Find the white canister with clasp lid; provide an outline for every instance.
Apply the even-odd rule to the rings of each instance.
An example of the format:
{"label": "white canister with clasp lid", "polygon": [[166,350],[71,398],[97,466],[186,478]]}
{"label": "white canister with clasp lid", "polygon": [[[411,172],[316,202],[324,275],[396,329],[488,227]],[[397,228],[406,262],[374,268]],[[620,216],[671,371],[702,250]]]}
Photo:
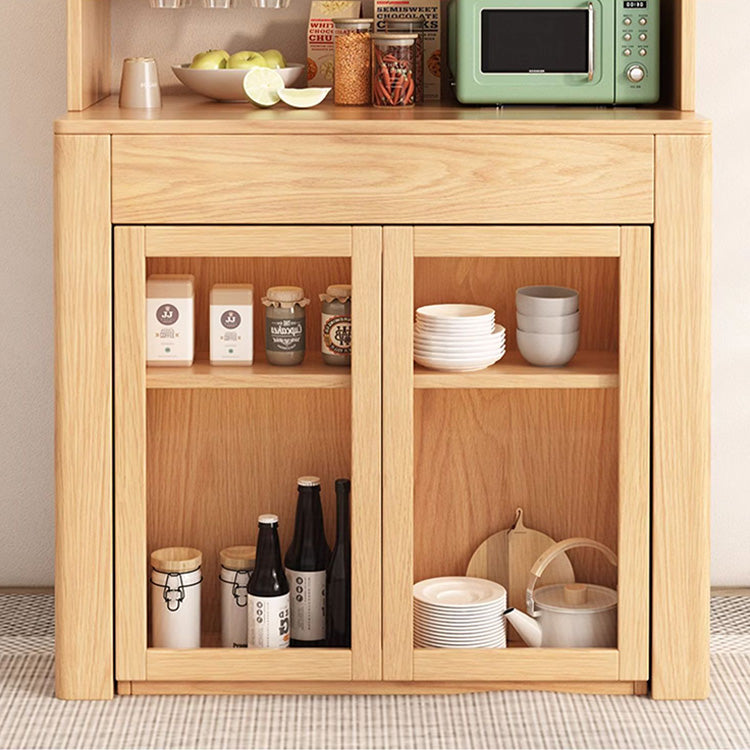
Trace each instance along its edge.
{"label": "white canister with clasp lid", "polygon": [[202,553],[197,549],[185,547],[173,547],[156,550],[151,555],[151,593],[152,645],[157,648],[180,649],[200,648],[201,642],[201,611]]}
{"label": "white canister with clasp lid", "polygon": [[247,545],[228,547],[220,551],[220,566],[222,646],[229,648],[247,647],[248,639],[248,617],[247,613],[248,591],[250,576],[254,568],[256,547]]}

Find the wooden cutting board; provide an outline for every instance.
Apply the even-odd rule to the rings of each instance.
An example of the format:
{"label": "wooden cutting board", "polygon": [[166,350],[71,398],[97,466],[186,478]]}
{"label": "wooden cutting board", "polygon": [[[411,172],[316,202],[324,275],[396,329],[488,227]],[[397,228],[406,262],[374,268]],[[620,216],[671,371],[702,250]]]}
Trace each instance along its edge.
{"label": "wooden cutting board", "polygon": [[[525,594],[530,571],[534,563],[543,552],[556,542],[545,533],[523,526],[523,510],[518,507],[513,525],[487,538],[475,551],[468,565],[466,572],[467,576],[483,578],[495,581],[505,587],[508,593],[508,607],[515,607],[526,613]],[[575,581],[574,571],[566,554],[561,554],[551,562],[538,582],[538,586],[554,583],[571,583]]]}

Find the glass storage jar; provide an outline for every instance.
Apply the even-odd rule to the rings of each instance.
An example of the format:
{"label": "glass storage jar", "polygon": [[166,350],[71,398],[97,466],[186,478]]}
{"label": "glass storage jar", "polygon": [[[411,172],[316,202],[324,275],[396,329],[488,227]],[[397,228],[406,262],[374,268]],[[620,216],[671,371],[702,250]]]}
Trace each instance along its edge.
{"label": "glass storage jar", "polygon": [[275,286],[268,289],[261,302],[266,306],[265,327],[265,348],[267,361],[272,365],[287,366],[299,365],[303,362],[305,354],[306,319],[305,308],[311,300],[305,298],[303,288],[294,286]]}
{"label": "glass storage jar", "polygon": [[334,98],[335,104],[346,105],[367,105],[370,101],[371,73],[371,31],[373,19],[334,19]]}
{"label": "glass storage jar", "polygon": [[327,287],[326,293],[319,295],[322,305],[321,319],[322,359],[326,364],[338,366],[349,366],[351,361],[351,284],[334,284]]}
{"label": "glass storage jar", "polygon": [[414,56],[417,33],[377,33],[372,35],[372,104],[377,107],[412,106],[415,102],[415,63]]}
{"label": "glass storage jar", "polygon": [[389,33],[416,33],[417,37],[415,41],[414,50],[415,67],[414,71],[415,85],[415,103],[420,105],[424,100],[424,42],[425,20],[421,17],[415,17],[411,18],[386,19],[385,24],[385,30]]}

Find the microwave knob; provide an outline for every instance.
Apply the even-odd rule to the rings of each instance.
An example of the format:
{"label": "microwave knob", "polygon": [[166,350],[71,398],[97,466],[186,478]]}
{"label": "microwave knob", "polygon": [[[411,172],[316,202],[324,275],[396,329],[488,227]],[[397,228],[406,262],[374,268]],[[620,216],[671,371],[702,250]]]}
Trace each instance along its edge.
{"label": "microwave knob", "polygon": [[623,20],[624,25],[629,26],[632,24],[632,19],[629,17],[625,17]]}
{"label": "microwave knob", "polygon": [[640,65],[633,65],[628,68],[626,72],[626,76],[629,81],[633,83],[640,83],[645,77],[645,69]]}

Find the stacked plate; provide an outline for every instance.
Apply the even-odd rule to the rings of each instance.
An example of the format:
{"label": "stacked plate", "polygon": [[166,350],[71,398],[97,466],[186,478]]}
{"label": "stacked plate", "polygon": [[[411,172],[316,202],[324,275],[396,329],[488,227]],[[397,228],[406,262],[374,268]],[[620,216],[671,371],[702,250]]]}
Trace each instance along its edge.
{"label": "stacked plate", "polygon": [[488,307],[465,304],[438,304],[417,308],[414,335],[414,360],[419,364],[432,369],[460,372],[467,372],[486,368],[500,360],[505,352],[505,328],[495,324],[495,311]]}
{"label": "stacked plate", "polygon": [[506,590],[499,584],[485,579],[466,577],[441,577],[424,580],[415,584],[413,589],[414,603],[414,645],[418,648],[501,648],[506,646],[506,629],[504,613],[507,599]]}

